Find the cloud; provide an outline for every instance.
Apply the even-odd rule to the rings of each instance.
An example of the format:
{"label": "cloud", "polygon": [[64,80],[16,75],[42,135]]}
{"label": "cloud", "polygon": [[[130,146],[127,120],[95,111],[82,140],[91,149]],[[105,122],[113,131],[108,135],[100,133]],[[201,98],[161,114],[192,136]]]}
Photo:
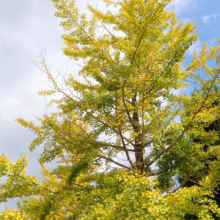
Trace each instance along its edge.
{"label": "cloud", "polygon": [[[46,58],[49,64],[54,63],[59,69],[61,65],[65,67],[68,65],[70,69],[75,70],[76,66],[69,58],[62,55],[63,42],[60,36],[64,33],[59,24],[59,19],[53,16],[55,10],[50,0],[15,1],[13,0],[2,0],[0,10],[0,63],[1,67],[0,76],[0,127],[1,139],[0,146],[1,152],[8,156],[11,161],[20,158],[21,155],[26,154],[29,158],[29,166],[26,170],[28,174],[39,176],[40,172],[40,166],[37,160],[42,152],[42,146],[30,153],[28,149],[31,142],[35,137],[33,133],[28,131],[14,120],[21,117],[29,121],[36,121],[34,116],[40,116],[44,114],[45,104],[44,98],[37,95],[37,90],[48,88],[48,83],[44,83],[47,79],[46,75],[41,72],[29,61],[40,61],[39,52],[37,45],[41,48],[45,46],[47,51]],[[15,206],[15,201],[18,199],[14,199],[0,205],[0,212],[5,209],[5,204],[9,207]],[[55,167],[50,164],[49,167]]]}
{"label": "cloud", "polygon": [[192,5],[193,2],[190,0],[174,0],[176,1],[172,1],[169,5],[167,5],[166,9],[171,11],[174,10],[179,14],[189,9],[189,5],[191,9],[192,8],[196,8],[196,4]]}
{"label": "cloud", "polygon": [[19,100],[17,100],[13,98],[5,100],[2,102],[0,102],[0,118],[1,122],[5,122],[10,121],[12,120],[11,116],[14,112],[13,111],[17,109],[19,107],[21,108],[21,106],[19,106],[21,103],[21,101]]}
{"label": "cloud", "polygon": [[194,51],[197,50],[199,51],[197,52],[199,52],[202,46],[202,42],[198,39],[188,50],[187,53],[192,56]]}
{"label": "cloud", "polygon": [[211,18],[216,18],[219,16],[215,14],[210,14],[212,15],[207,15],[200,18],[202,19],[204,23],[209,23],[209,22]]}

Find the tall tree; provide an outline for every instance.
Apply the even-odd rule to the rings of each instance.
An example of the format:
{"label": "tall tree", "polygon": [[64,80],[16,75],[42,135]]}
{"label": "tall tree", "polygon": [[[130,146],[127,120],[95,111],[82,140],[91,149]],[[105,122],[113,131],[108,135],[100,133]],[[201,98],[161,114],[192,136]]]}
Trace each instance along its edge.
{"label": "tall tree", "polygon": [[[41,61],[42,69],[47,75],[52,84],[52,89],[45,91],[39,91],[40,95],[54,96],[51,103],[57,105],[58,111],[39,119],[41,126],[18,118],[19,123],[33,131],[38,136],[31,144],[30,151],[44,143],[44,151],[39,160],[41,164],[52,161],[58,156],[64,165],[60,165],[51,172],[43,167],[45,180],[42,184],[35,178],[25,174],[26,159],[22,157],[14,165],[2,154],[0,175],[9,177],[5,183],[0,185],[2,202],[9,198],[26,196],[30,198],[20,201],[19,207],[20,213],[27,219],[157,219],[182,219],[186,213],[195,214],[202,219],[212,219],[211,212],[220,214],[220,209],[207,196],[212,196],[220,180],[219,146],[211,146],[207,153],[202,148],[202,144],[190,141],[192,136],[199,136],[206,139],[211,136],[213,141],[219,137],[216,132],[207,133],[199,124],[210,123],[220,117],[220,108],[212,105],[219,95],[215,92],[220,80],[220,45],[209,48],[204,44],[200,52],[195,51],[189,65],[183,69],[181,65],[189,48],[199,37],[194,32],[196,27],[192,22],[184,23],[177,20],[175,12],[166,11],[166,7],[172,0],[103,0],[109,9],[103,12],[89,5],[90,19],[78,11],[74,0],[52,0],[57,9],[56,16],[63,19],[61,26],[70,33],[62,35],[65,45],[64,54],[72,59],[84,61],[79,73],[83,81],[70,75],[60,83],[52,74],[43,56]],[[201,187],[181,188],[203,165],[202,161],[206,158],[208,153],[216,155],[217,160],[212,163],[209,174],[201,180]],[[193,84],[195,88],[191,96],[179,91]],[[178,175],[184,178],[180,185],[176,185]],[[6,210],[3,215],[13,215],[13,211]],[[208,64],[213,60],[217,63],[214,67]],[[198,71],[204,73],[199,76]]]}

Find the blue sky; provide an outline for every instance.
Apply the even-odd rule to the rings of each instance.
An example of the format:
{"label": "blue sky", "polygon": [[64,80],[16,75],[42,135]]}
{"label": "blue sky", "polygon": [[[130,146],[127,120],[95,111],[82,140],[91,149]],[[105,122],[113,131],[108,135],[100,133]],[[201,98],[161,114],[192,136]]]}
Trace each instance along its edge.
{"label": "blue sky", "polygon": [[216,39],[216,38],[220,37],[220,29],[219,31],[220,23],[220,1],[216,0],[208,0],[210,1],[204,0],[176,0],[167,8],[172,9],[176,9],[179,20],[184,21],[189,21],[193,20],[195,24],[199,25],[196,29],[196,33],[200,33],[199,38],[197,42],[191,47],[189,51],[190,55],[194,49],[199,49],[202,45],[203,41],[204,42],[208,43],[208,46],[212,46],[218,43]]}
{"label": "blue sky", "polygon": [[[49,64],[55,64],[58,68],[62,67],[64,71],[68,65],[69,73],[76,73],[78,66],[62,54],[61,48],[64,46],[60,37],[63,33],[62,29],[59,25],[59,20],[53,16],[55,11],[51,0],[1,0],[0,15],[0,63],[1,67],[0,72],[0,153],[8,155],[11,160],[18,159],[20,155],[25,154],[29,156],[29,167],[26,172],[31,175],[40,176],[40,167],[38,164],[37,159],[42,151],[42,147],[31,153],[28,150],[29,145],[35,136],[16,123],[15,119],[21,117],[27,120],[35,120],[35,116],[39,116],[44,114],[45,106],[45,100],[37,95],[37,91],[44,88],[48,88],[46,75],[39,71],[30,61],[40,61],[38,47],[47,49],[46,59]],[[186,56],[186,65],[194,49],[200,49],[203,42],[207,42],[209,47],[217,43],[216,38],[220,37],[220,0],[176,0],[167,7],[170,10],[176,9],[179,20],[186,21],[194,20],[198,26],[196,30],[200,35],[199,39],[189,50]],[[86,5],[88,2],[92,4],[100,5],[100,0],[78,0],[79,8],[85,11]],[[8,207],[15,206],[15,200],[10,200],[7,204]],[[0,206],[0,212],[4,210],[6,204],[2,203]],[[0,182],[5,180],[0,177]],[[47,166],[55,166],[53,163]]]}

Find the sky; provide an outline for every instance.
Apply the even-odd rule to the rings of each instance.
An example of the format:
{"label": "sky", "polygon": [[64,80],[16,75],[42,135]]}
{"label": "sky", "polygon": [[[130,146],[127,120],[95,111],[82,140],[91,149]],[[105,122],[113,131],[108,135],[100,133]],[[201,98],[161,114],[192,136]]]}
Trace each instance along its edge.
{"label": "sky", "polygon": [[[59,24],[59,20],[54,16],[55,8],[50,0],[1,0],[0,15],[0,113],[0,154],[5,154],[13,161],[21,156],[25,154],[29,157],[29,165],[26,174],[40,176],[40,167],[37,160],[42,150],[42,146],[30,153],[28,147],[35,136],[16,122],[16,118],[23,118],[29,121],[36,121],[35,116],[43,116],[45,112],[45,99],[37,95],[37,90],[48,89],[47,76],[36,67],[32,62],[35,61],[41,61],[39,50],[46,49],[46,60],[49,65],[54,65],[64,73],[68,67],[68,72],[75,75],[79,69],[75,61],[71,60],[63,55],[62,51],[63,43],[61,36],[64,32]],[[220,37],[220,0],[176,0],[166,7],[170,10],[176,10],[179,19],[185,22],[193,20],[198,25],[196,32],[200,34],[198,41],[190,48],[186,55],[186,65],[194,49],[200,49],[203,42],[207,42],[209,47],[219,43],[216,38]],[[99,0],[78,0],[78,7],[85,12],[87,3],[103,7]],[[5,209],[5,204],[9,208],[13,207],[16,208],[15,204],[18,199],[13,199],[5,203],[0,203],[0,213]],[[55,167],[55,162],[46,166]],[[0,178],[0,182],[4,181],[4,178]]]}

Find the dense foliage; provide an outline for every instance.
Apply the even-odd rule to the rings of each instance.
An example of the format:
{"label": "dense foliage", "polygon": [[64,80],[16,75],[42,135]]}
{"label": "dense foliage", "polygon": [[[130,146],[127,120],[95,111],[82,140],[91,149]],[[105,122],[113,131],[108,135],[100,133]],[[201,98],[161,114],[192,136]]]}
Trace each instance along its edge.
{"label": "dense foliage", "polygon": [[[219,99],[220,65],[220,45],[209,48],[204,44],[199,53],[195,51],[188,66],[182,67],[186,52],[199,36],[194,33],[196,27],[192,22],[184,23],[177,20],[175,12],[167,11],[166,7],[172,0],[102,0],[107,6],[107,11],[101,11],[88,4],[88,8],[91,14],[90,18],[78,11],[74,0],[52,0],[57,9],[56,16],[62,19],[61,25],[69,33],[62,36],[65,44],[64,54],[72,59],[83,63],[78,78],[70,74],[67,78],[63,77],[61,83],[50,71],[43,56],[41,66],[53,86],[50,90],[38,92],[40,95],[52,97],[50,105],[56,105],[57,111],[38,119],[41,126],[18,118],[19,123],[34,132],[36,136],[30,146],[31,151],[43,144],[44,150],[39,160],[42,166],[43,181],[25,174],[28,159],[23,156],[12,164],[4,154],[0,158],[0,176],[7,176],[6,182],[0,185],[0,198],[3,203],[9,198],[22,197],[16,210],[6,210],[0,215],[1,219],[29,219],[33,220],[74,219],[148,219],[152,220],[167,219],[184,219],[186,213],[205,220],[213,219],[213,213],[220,218],[220,208],[213,198],[219,186],[220,176],[220,145],[216,144],[219,139],[219,130],[205,129],[220,118],[220,107],[212,103]],[[59,159],[56,169],[50,170],[44,167],[45,163],[53,161],[55,158]],[[183,187],[197,175],[198,184],[189,187]],[[193,86],[191,96],[183,91],[189,86]],[[208,161],[208,167],[204,161]]]}

